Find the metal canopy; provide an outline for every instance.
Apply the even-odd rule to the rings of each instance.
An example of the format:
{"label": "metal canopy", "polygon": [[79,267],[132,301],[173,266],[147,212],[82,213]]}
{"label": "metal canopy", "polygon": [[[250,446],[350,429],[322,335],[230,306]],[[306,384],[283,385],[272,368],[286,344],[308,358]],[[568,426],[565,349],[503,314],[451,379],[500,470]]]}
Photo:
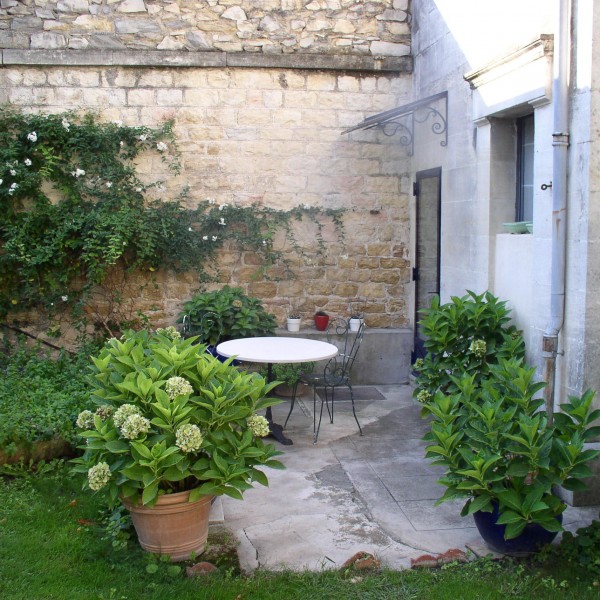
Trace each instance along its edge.
{"label": "metal canopy", "polygon": [[431,118],[431,130],[434,134],[444,136],[439,145],[446,147],[448,140],[447,114],[448,108],[448,93],[445,91],[411,103],[371,116],[355,126],[345,130],[342,134],[362,129],[380,128],[386,136],[400,135],[399,141],[401,145],[409,148],[408,152],[412,157],[414,150],[414,144],[415,124],[424,123]]}

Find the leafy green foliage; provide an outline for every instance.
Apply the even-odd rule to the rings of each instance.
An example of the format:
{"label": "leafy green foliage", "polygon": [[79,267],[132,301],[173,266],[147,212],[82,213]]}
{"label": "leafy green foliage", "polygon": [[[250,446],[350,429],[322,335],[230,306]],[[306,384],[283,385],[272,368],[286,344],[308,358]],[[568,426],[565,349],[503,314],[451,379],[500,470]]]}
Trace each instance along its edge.
{"label": "leafy green foliage", "polygon": [[570,532],[565,532],[562,537],[560,544],[547,550],[547,555],[557,558],[562,561],[566,561],[569,565],[582,568],[597,578],[600,577],[600,520],[596,519],[589,525],[577,530],[575,536]]}
{"label": "leafy green foliage", "polygon": [[78,437],[73,426],[74,419],[88,402],[89,390],[84,378],[86,356],[84,350],[74,357],[62,352],[56,359],[38,347],[29,348],[22,341],[12,347],[8,347],[6,352],[0,359],[0,449],[9,454],[20,448],[29,448],[33,443],[58,438],[74,443]]}
{"label": "leafy green foliage", "polygon": [[[122,340],[110,339],[94,361],[89,381],[93,388],[92,399],[98,407],[95,414],[80,415],[78,422],[84,429],[81,435],[86,439],[83,458],[75,459],[75,471],[88,474],[89,486],[93,489],[108,488],[110,501],[115,502],[120,495],[135,503],[141,498],[142,504],[153,505],[159,494],[192,490],[190,501],[201,495],[229,495],[237,499],[256,482],[267,486],[267,477],[257,466],[282,468],[281,463],[273,458],[281,453],[271,444],[265,444],[251,425],[257,412],[280,401],[265,397],[275,384],[268,384],[259,375],[243,373],[205,352],[206,346],[197,343],[195,338],[181,340],[177,334],[140,332],[127,334]],[[92,475],[100,468],[110,470],[100,482]],[[192,429],[194,435],[183,442],[182,432]],[[136,417],[120,418],[125,409]]]}
{"label": "leafy green foliage", "polygon": [[491,367],[504,359],[524,357],[524,340],[514,325],[510,325],[510,312],[506,307],[506,302],[500,301],[489,292],[478,294],[470,291],[463,298],[453,297],[447,304],[440,304],[439,296],[434,297],[430,308],[422,310],[423,318],[419,323],[425,340],[426,356],[414,365],[418,373],[415,395],[419,398],[427,398],[439,390],[446,393],[454,393],[457,389],[452,376],[460,378],[464,375],[474,376],[475,384],[489,376]]}
{"label": "leafy green foliage", "polygon": [[221,289],[197,294],[189,301],[185,303],[183,311],[178,318],[178,322],[183,322],[185,316],[189,319],[190,333],[199,336],[199,342],[214,345],[220,341],[249,337],[255,337],[273,335],[277,326],[275,317],[264,309],[261,300],[246,295],[241,288],[236,288],[226,285]]}
{"label": "leafy green foliage", "polygon": [[[298,382],[302,373],[311,373],[315,366],[316,362],[308,362],[304,363],[279,363],[273,364],[272,368],[273,378],[278,381],[292,387]],[[266,373],[263,370],[263,375]]]}
{"label": "leafy green foliage", "polygon": [[169,242],[180,206],[176,203],[170,206],[159,202],[146,206],[143,195],[148,189],[136,175],[134,159],[143,151],[157,152],[174,173],[179,169],[170,122],[159,131],[141,127],[127,127],[114,123],[99,123],[91,113],[80,117],[70,113],[47,115],[23,114],[5,107],[0,114],[0,222],[0,274],[5,284],[0,292],[0,310],[5,313],[10,309],[42,306],[49,310],[64,303],[75,303],[90,286],[102,282],[109,268],[120,262],[128,268],[154,265],[156,260],[167,259],[174,241]]}
{"label": "leafy green foliage", "polygon": [[431,415],[431,430],[424,436],[427,442],[426,455],[436,465],[445,467],[446,475],[439,481],[448,488],[438,503],[458,498],[467,499],[461,514],[468,515],[480,510],[491,512],[495,502],[499,508],[498,524],[505,524],[505,538],[510,539],[519,535],[527,523],[537,523],[551,532],[562,529],[555,517],[565,510],[565,504],[552,493],[555,486],[561,485],[568,489],[581,489],[585,487],[581,479],[592,475],[587,463],[598,456],[600,452],[585,448],[584,443],[595,430],[589,425],[600,416],[600,412],[590,410],[594,392],[588,391],[581,398],[571,397],[569,402],[561,405],[563,411],[550,427],[546,411],[541,409],[544,400],[534,397],[544,384],[533,382],[535,369],[524,366],[520,360],[510,359],[489,367],[487,378],[477,381],[476,375],[466,373],[460,378],[451,376],[456,392],[447,394],[439,391],[424,403],[427,414]]}

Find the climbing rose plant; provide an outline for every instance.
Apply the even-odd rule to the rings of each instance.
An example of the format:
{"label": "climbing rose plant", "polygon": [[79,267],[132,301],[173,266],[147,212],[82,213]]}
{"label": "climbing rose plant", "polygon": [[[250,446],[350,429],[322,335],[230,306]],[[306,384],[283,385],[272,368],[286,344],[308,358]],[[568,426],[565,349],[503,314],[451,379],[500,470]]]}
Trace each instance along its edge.
{"label": "climbing rose plant", "polygon": [[343,239],[341,211],[298,206],[288,211],[278,211],[261,205],[237,206],[206,199],[191,210],[185,206],[186,190],[177,198],[147,200],[151,188],[155,198],[162,182],[143,183],[136,173],[136,159],[143,153],[154,153],[162,159],[169,174],[180,172],[179,155],[171,121],[157,129],[125,126],[119,122],[105,123],[92,114],[25,114],[4,106],[0,110],[0,285],[0,319],[12,311],[33,308],[51,315],[59,308],[70,306],[80,313],[91,291],[104,283],[116,269],[126,273],[136,270],[153,272],[159,268],[180,271],[196,270],[200,282],[214,280],[218,277],[217,259],[219,251],[227,241],[241,250],[250,250],[261,255],[259,274],[267,278],[269,267],[277,263],[285,267],[278,271],[292,277],[286,256],[272,245],[278,228],[285,230],[289,249],[305,256],[294,235],[291,222],[307,215],[316,223],[316,253],[324,255],[325,247],[321,233],[323,224],[316,216],[329,215]]}

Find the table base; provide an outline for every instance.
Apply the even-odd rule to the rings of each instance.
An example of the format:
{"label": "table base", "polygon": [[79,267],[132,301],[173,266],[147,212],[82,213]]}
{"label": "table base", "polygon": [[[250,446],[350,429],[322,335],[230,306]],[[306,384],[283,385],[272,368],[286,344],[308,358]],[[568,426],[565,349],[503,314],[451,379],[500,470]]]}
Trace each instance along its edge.
{"label": "table base", "polygon": [[268,407],[266,413],[266,418],[269,424],[269,436],[272,437],[284,445],[293,445],[293,441],[285,436],[283,433],[283,427],[278,424],[273,422],[271,407]]}

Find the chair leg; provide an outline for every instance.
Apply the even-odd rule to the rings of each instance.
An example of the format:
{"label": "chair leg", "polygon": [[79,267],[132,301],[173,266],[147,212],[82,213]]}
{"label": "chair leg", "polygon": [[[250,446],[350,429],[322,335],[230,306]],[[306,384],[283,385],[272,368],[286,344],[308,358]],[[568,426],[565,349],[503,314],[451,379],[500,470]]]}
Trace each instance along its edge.
{"label": "chair leg", "polygon": [[299,382],[296,382],[293,387],[292,390],[291,404],[289,412],[283,426],[283,430],[285,428],[294,408],[296,396],[297,389]]}
{"label": "chair leg", "polygon": [[[321,398],[321,406],[320,408],[318,424],[316,422],[316,386],[314,386],[313,391],[314,395],[313,396],[313,444],[316,444],[317,442],[319,432],[323,414],[323,408],[324,402]],[[327,403],[327,389],[325,386],[324,390],[325,396],[325,403]]]}
{"label": "chair leg", "polygon": [[332,387],[331,402],[330,422],[331,423],[335,422],[334,421],[334,401],[335,387]]}
{"label": "chair leg", "polygon": [[363,434],[361,427],[356,414],[354,401],[353,392],[351,385],[348,385],[349,391],[350,389],[352,408],[354,417],[359,429],[359,433],[361,437]]}

